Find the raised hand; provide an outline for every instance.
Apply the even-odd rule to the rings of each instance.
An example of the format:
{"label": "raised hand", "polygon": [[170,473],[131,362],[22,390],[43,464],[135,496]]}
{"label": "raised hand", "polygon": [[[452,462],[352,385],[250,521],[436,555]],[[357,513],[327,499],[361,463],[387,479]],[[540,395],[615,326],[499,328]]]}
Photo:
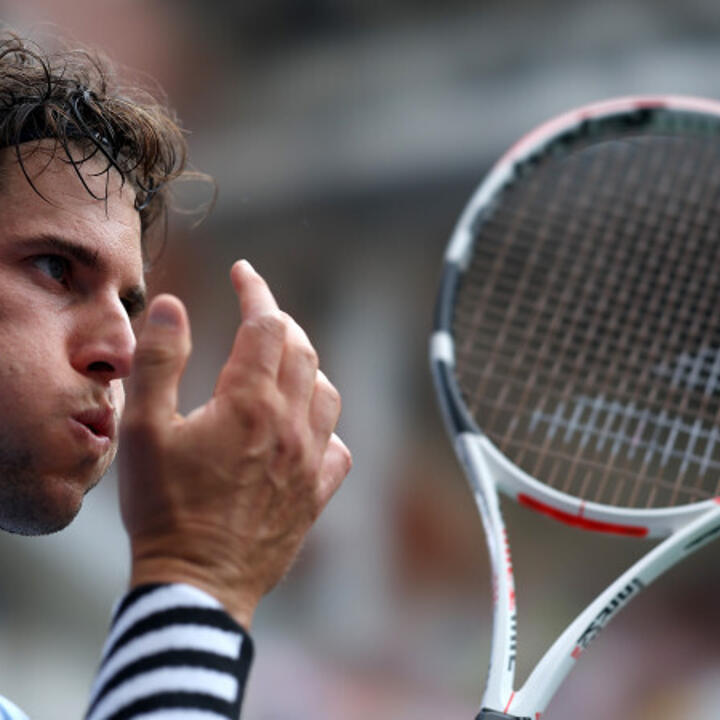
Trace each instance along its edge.
{"label": "raised hand", "polygon": [[132,586],[150,582],[187,582],[207,591],[220,601],[248,629],[258,600],[278,582],[290,566],[308,529],[342,482],[351,467],[351,454],[334,432],[340,411],[340,395],[319,369],[317,355],[303,330],[286,314],[280,311],[265,281],[244,261],[234,264],[230,275],[240,303],[242,319],[229,357],[220,374],[211,400],[184,418],[177,413],[177,389],[190,349],[190,327],[183,304],[171,295],[159,295],[151,305],[146,325],[139,337],[121,428],[119,463],[121,511],[132,547]]}

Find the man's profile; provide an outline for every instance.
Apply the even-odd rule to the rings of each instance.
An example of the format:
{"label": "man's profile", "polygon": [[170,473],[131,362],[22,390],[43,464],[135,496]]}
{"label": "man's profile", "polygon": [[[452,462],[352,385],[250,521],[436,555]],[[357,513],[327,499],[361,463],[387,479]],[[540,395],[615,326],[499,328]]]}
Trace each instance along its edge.
{"label": "man's profile", "polygon": [[[319,369],[318,357],[303,331],[279,308],[263,279],[243,260],[230,271],[242,315],[232,349],[209,401],[184,418],[177,413],[177,389],[191,346],[189,322],[181,300],[166,294],[153,299],[137,338],[134,323],[148,306],[144,278],[149,238],[165,212],[168,184],[185,172],[186,140],[171,113],[151,100],[121,92],[106,64],[86,52],[72,51],[50,55],[9,33],[0,40],[0,193],[3,205],[0,246],[0,529],[19,534],[41,534],[60,530],[75,518],[85,495],[107,471],[119,447],[120,506],[131,549],[130,591],[118,606],[88,708],[89,718],[237,718],[253,650],[248,631],[256,605],[288,569],[307,530],[350,470],[350,454],[334,432],[340,410],[339,394]],[[12,717],[24,717],[9,701],[4,709]]]}

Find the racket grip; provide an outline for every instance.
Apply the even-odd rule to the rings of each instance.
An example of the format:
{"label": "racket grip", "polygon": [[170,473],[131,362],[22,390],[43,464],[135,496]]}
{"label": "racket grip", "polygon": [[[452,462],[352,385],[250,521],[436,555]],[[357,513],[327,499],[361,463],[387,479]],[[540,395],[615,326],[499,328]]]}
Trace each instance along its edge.
{"label": "racket grip", "polygon": [[527,717],[521,718],[517,716],[509,715],[501,712],[495,711],[485,708],[484,707],[476,717],[475,720],[530,720],[532,719]]}

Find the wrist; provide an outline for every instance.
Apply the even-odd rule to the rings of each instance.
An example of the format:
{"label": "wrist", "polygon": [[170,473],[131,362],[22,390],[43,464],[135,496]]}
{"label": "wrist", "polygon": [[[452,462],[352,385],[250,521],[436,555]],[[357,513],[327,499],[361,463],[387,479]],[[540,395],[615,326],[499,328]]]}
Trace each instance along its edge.
{"label": "wrist", "polygon": [[177,558],[147,558],[137,559],[133,558],[129,586],[130,591],[145,585],[173,583],[187,584],[201,590],[216,599],[241,627],[249,632],[254,612],[259,601],[257,594],[248,589],[236,589],[221,581],[209,570]]}

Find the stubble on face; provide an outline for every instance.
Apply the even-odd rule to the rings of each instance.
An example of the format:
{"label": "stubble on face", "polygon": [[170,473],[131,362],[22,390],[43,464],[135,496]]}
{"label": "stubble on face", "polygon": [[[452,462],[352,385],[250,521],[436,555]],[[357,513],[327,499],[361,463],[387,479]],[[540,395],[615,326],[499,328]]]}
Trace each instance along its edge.
{"label": "stubble on face", "polygon": [[11,533],[30,536],[51,534],[66,528],[79,513],[85,495],[96,486],[107,473],[118,448],[114,446],[101,466],[94,462],[81,463],[69,477],[67,471],[56,476],[47,471],[47,458],[38,458],[37,447],[25,445],[17,435],[0,431],[0,529]]}
{"label": "stubble on face", "polygon": [[[23,535],[41,535],[54,533],[66,527],[80,512],[84,496],[104,477],[116,454],[117,439],[104,458],[67,455],[63,451],[68,441],[58,429],[63,427],[69,407],[84,407],[87,403],[86,396],[73,393],[55,383],[46,384],[43,376],[53,378],[48,366],[39,373],[35,353],[26,352],[26,364],[17,359],[12,362],[0,361],[0,530]],[[51,401],[42,404],[43,413],[32,412],[38,407],[31,399],[39,387],[43,397]],[[22,332],[4,340],[21,348],[25,339]]]}
{"label": "stubble on face", "polygon": [[[79,512],[85,494],[94,487],[110,466],[116,451],[116,438],[101,458],[96,452],[85,452],[69,430],[70,417],[89,408],[111,403],[119,413],[122,401],[119,375],[114,375],[111,389],[106,379],[86,368],[103,363],[93,363],[94,355],[79,361],[83,348],[96,342],[91,334],[113,324],[118,327],[127,320],[126,335],[130,324],[120,305],[129,288],[143,282],[139,219],[128,187],[123,188],[115,176],[107,186],[100,167],[89,165],[83,177],[100,195],[109,189],[108,200],[92,200],[69,165],[39,154],[28,158],[28,168],[44,199],[39,198],[6,150],[0,152],[0,188],[5,206],[0,233],[0,529],[24,535],[52,534],[68,525]],[[48,234],[60,237],[99,255],[103,270],[83,269],[82,284],[66,287],[51,280],[44,264],[39,275],[33,260],[29,260],[15,248]],[[36,251],[43,257],[56,252],[52,247]]]}
{"label": "stubble on face", "polygon": [[17,446],[8,436],[0,436],[0,524],[0,529],[16,534],[27,535],[43,535],[58,532],[68,525],[79,512],[82,502],[72,502],[64,504],[65,510],[57,501],[57,495],[32,491],[41,487],[44,481],[40,470],[37,466],[34,453],[30,448]]}

